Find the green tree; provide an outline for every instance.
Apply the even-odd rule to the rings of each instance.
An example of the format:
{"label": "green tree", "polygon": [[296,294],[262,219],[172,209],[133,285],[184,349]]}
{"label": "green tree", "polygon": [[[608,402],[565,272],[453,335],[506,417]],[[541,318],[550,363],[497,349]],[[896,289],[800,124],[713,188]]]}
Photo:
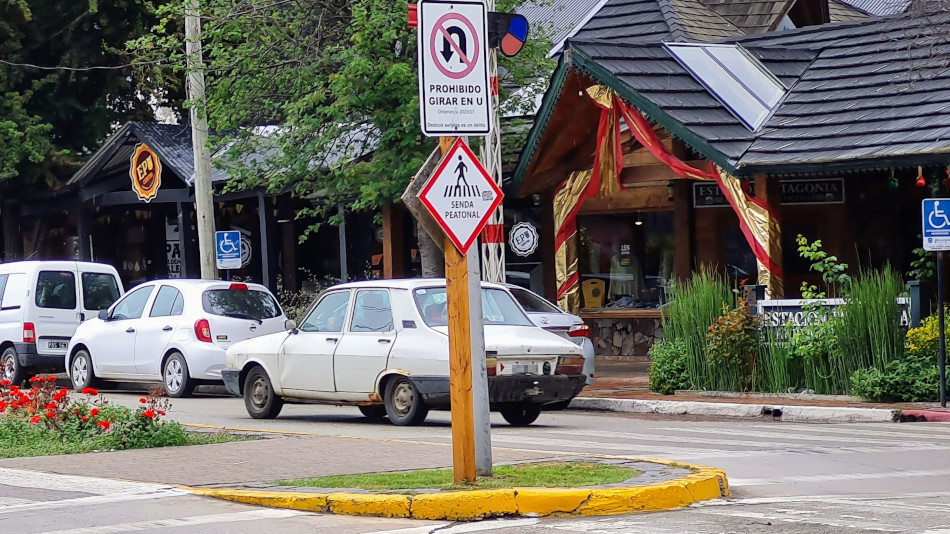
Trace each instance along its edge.
{"label": "green tree", "polygon": [[0,0],[0,184],[21,185],[43,181],[52,185],[67,177],[83,157],[96,148],[119,122],[152,118],[152,99],[132,80],[130,68],[114,68],[128,63],[129,57],[124,45],[128,40],[141,34],[155,23],[150,14],[155,8],[143,0],[118,0],[100,5],[94,0]]}
{"label": "green tree", "polygon": [[[352,210],[373,209],[396,200],[436,143],[420,134],[416,68],[416,30],[408,28],[406,0],[327,0],[306,2],[294,0],[209,0],[201,4],[207,79],[206,111],[213,133],[211,143],[220,148],[218,164],[228,168],[232,188],[266,187],[271,191],[291,191],[314,202],[299,216],[338,217],[335,206],[342,204]],[[545,57],[550,41],[539,31],[516,58],[504,58],[502,86],[503,110],[530,109],[534,95],[514,90],[529,85],[543,91],[553,64]],[[143,60],[169,56],[176,69],[154,68],[147,76],[157,84],[183,76],[183,37],[162,23],[148,36],[128,44]],[[183,17],[183,4],[175,3],[158,10],[162,21],[169,23]],[[507,0],[499,2],[498,11],[509,11],[522,2]]]}

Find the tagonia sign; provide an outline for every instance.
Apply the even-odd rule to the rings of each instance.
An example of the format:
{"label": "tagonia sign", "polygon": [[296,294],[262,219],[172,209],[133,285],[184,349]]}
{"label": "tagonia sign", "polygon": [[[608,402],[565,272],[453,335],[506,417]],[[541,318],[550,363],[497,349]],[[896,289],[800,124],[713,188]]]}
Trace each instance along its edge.
{"label": "tagonia sign", "polygon": [[[780,196],[782,205],[825,204],[845,203],[845,186],[843,178],[831,178],[829,179],[785,179],[780,181]],[[728,201],[724,196],[715,182],[707,181],[693,182],[693,204],[695,208],[729,206]],[[749,194],[754,195],[755,191],[754,182],[749,182]]]}
{"label": "tagonia sign", "polygon": [[132,184],[132,188],[140,200],[147,202],[156,197],[161,184],[161,164],[158,155],[144,143],[140,143],[136,147],[130,159],[130,168],[129,172]]}

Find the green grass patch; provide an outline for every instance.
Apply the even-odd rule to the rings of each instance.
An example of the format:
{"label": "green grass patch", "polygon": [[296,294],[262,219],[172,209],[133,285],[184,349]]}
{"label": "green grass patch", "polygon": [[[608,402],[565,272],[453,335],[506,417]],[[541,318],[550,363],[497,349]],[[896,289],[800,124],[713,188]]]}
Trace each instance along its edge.
{"label": "green grass patch", "polygon": [[334,476],[278,481],[277,485],[331,488],[349,488],[375,491],[432,489],[449,490],[465,490],[519,487],[581,487],[623,482],[640,474],[637,470],[608,464],[583,462],[547,462],[539,463],[495,466],[493,477],[478,477],[476,484],[454,485],[452,469],[423,470],[393,473],[381,473]]}

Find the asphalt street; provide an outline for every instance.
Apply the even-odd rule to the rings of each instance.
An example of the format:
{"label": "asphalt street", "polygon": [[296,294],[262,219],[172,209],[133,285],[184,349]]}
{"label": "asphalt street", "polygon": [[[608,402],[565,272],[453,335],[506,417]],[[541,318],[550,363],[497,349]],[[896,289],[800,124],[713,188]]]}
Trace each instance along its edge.
{"label": "asphalt street", "polygon": [[[767,421],[709,420],[650,417],[590,412],[569,411],[546,413],[530,428],[514,428],[493,416],[492,440],[498,454],[521,452],[551,456],[599,455],[635,458],[663,458],[723,468],[729,476],[733,497],[671,512],[592,518],[522,518],[454,525],[441,522],[345,517],[264,509],[191,496],[174,487],[149,484],[113,489],[106,473],[82,473],[95,478],[64,483],[40,477],[39,483],[0,472],[0,523],[22,533],[193,532],[360,532],[412,534],[427,532],[566,532],[589,533],[655,532],[902,532],[950,533],[950,424],[931,423],[826,425]],[[385,450],[388,440],[404,440],[441,450],[450,444],[449,413],[432,411],[424,427],[395,427],[383,422],[368,422],[355,408],[311,405],[286,406],[278,420],[261,421],[248,418],[240,399],[219,395],[174,401],[170,417],[187,424],[288,433],[292,436],[350,436]],[[111,401],[136,407],[141,392],[106,394]],[[332,451],[319,451],[314,457],[332,462]]]}

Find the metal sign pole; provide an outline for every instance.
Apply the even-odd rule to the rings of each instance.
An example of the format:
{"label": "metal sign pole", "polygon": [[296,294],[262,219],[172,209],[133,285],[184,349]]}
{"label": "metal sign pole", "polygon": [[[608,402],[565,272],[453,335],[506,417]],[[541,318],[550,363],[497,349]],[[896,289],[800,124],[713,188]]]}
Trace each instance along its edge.
{"label": "metal sign pole", "polygon": [[938,326],[939,330],[938,349],[938,364],[940,376],[939,393],[939,398],[941,407],[946,407],[946,354],[945,331],[945,312],[944,299],[943,252],[936,252],[937,287],[938,315]]}

